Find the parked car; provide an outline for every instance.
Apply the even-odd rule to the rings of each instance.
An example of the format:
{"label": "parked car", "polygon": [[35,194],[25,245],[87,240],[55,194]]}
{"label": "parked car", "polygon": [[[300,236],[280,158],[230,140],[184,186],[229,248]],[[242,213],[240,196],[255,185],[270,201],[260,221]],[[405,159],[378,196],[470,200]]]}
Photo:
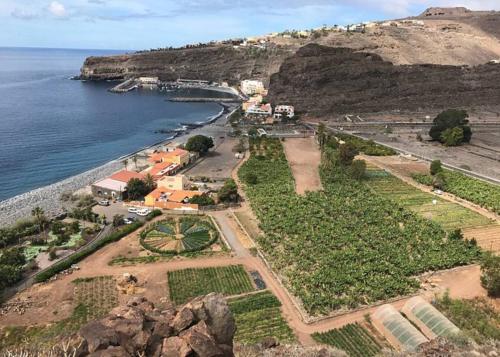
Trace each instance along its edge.
{"label": "parked car", "polygon": [[129,213],[138,213],[136,212],[140,209],[139,208],[135,207],[129,207],[128,210]]}
{"label": "parked car", "polygon": [[105,199],[98,202],[98,204],[102,206],[109,206],[110,204],[109,200]]}
{"label": "parked car", "polygon": [[142,216],[147,216],[151,211],[149,209],[143,208],[145,209],[141,209],[136,212],[137,215]]}
{"label": "parked car", "polygon": [[123,220],[124,224],[128,225],[133,223],[137,220],[133,217],[128,217]]}
{"label": "parked car", "polygon": [[442,195],[443,193],[443,191],[439,189],[435,189],[434,192],[435,193],[438,195]]}

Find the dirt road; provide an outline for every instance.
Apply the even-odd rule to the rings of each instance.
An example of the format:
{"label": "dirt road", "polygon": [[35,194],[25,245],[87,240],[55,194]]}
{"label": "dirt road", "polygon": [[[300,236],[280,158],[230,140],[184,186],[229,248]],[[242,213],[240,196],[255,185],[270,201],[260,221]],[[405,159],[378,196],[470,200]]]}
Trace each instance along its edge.
{"label": "dirt road", "polygon": [[308,138],[287,138],[283,144],[288,162],[293,174],[295,181],[296,192],[301,195],[305,194],[306,191],[317,191],[322,190],[322,185],[319,173],[319,167],[321,160],[321,153],[313,137]]}

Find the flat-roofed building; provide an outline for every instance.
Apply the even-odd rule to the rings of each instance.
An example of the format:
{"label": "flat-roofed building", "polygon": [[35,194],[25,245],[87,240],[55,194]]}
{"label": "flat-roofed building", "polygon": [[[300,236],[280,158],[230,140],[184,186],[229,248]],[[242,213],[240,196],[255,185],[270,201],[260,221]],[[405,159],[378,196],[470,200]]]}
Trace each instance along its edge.
{"label": "flat-roofed building", "polygon": [[115,180],[110,178],[106,178],[95,183],[91,185],[91,190],[93,195],[99,197],[112,199],[119,198],[123,198],[126,191],[126,183],[121,181]]}
{"label": "flat-roofed building", "polygon": [[264,94],[265,88],[263,82],[259,80],[242,80],[240,86],[241,92],[246,95]]}
{"label": "flat-roofed building", "polygon": [[166,176],[157,181],[158,188],[159,187],[161,187],[166,188],[172,190],[183,190],[187,187],[188,183],[188,179],[183,175],[176,175],[174,176]]}

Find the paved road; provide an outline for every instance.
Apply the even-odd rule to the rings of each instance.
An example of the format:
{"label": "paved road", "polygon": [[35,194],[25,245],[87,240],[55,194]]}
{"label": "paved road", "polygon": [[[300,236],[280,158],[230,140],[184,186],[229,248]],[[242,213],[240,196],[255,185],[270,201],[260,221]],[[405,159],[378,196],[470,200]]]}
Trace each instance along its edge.
{"label": "paved road", "polygon": [[231,228],[228,216],[228,212],[224,211],[219,211],[211,213],[211,214],[217,221],[222,232],[232,250],[238,258],[247,258],[251,256],[247,249],[245,249],[239,240],[233,229]]}

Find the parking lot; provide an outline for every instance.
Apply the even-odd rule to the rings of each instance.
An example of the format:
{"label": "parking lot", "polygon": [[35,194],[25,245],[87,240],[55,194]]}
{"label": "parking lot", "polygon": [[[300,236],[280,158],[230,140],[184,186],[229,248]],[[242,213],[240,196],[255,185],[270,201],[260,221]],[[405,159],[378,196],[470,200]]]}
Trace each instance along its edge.
{"label": "parking lot", "polygon": [[105,215],[108,221],[111,221],[114,216],[118,214],[124,216],[124,218],[132,217],[139,220],[144,221],[145,217],[137,215],[138,214],[128,212],[128,206],[125,206],[123,202],[110,202],[109,206],[96,205],[93,209],[95,213],[101,215],[99,216]]}

